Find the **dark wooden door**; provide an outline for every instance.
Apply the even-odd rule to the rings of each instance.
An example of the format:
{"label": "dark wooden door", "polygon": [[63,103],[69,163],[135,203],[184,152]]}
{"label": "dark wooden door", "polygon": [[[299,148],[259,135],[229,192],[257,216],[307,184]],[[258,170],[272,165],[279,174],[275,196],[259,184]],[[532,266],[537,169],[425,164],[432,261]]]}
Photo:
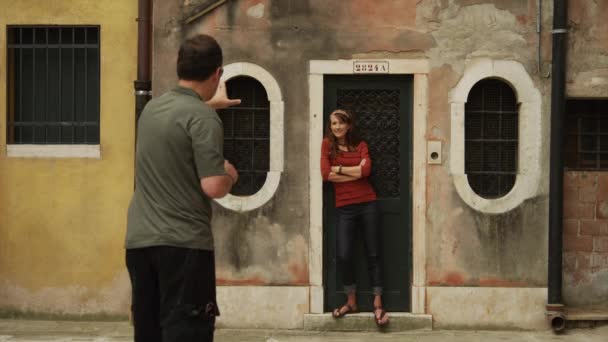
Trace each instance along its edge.
{"label": "dark wooden door", "polygon": [[[411,259],[411,139],[412,88],[413,77],[409,75],[350,75],[348,76],[326,76],[324,80],[324,131],[329,114],[336,108],[350,109],[356,114],[359,131],[368,144],[372,161],[372,171],[370,180],[378,196],[383,254],[382,263],[384,271],[384,307],[390,311],[410,311]],[[346,301],[341,282],[341,272],[336,262],[335,208],[333,184],[326,182],[323,189],[324,259],[325,311],[329,311]],[[368,311],[372,309],[372,296],[361,233],[357,239],[355,258],[359,309]]]}

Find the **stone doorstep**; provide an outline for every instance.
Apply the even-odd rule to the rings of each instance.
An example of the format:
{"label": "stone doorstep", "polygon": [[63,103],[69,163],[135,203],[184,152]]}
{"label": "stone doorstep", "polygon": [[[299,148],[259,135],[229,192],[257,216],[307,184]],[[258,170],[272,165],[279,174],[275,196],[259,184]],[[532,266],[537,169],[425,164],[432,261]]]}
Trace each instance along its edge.
{"label": "stone doorstep", "polygon": [[315,331],[381,331],[392,332],[418,330],[432,330],[432,315],[397,312],[389,312],[390,322],[385,328],[379,328],[376,324],[372,313],[363,313],[349,314],[344,317],[337,319],[332,317],[331,313],[315,314],[304,314],[304,330]]}

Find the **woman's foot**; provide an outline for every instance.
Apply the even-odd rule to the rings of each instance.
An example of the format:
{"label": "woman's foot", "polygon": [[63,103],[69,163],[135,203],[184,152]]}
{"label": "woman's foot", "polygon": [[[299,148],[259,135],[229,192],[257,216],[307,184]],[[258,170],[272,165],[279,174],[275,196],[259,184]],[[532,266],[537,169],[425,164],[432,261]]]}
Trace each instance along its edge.
{"label": "woman's foot", "polygon": [[374,307],[374,311],[375,320],[376,324],[380,327],[386,326],[389,322],[389,317],[386,311],[381,307]]}
{"label": "woman's foot", "polygon": [[346,315],[346,314],[358,312],[358,310],[356,302],[356,296],[354,291],[349,291],[347,295],[347,301],[344,305],[340,307],[335,309],[332,313],[333,318],[340,318]]}
{"label": "woman's foot", "polygon": [[356,313],[358,310],[356,304],[352,305],[347,302],[342,306],[338,308],[334,309],[333,313],[332,311],[332,316],[335,318],[341,318],[348,314],[352,313]]}
{"label": "woman's foot", "polygon": [[382,305],[381,296],[377,295],[376,295],[374,299],[374,309],[373,311],[376,324],[380,327],[382,327],[388,324],[389,322],[389,317],[386,311],[384,310]]}

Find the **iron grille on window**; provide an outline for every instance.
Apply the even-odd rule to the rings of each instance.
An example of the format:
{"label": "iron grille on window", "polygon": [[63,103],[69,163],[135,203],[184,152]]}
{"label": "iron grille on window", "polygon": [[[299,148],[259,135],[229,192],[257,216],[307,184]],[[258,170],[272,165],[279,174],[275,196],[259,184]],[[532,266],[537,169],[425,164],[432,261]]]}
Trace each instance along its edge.
{"label": "iron grille on window", "polygon": [[470,91],[465,108],[465,171],[471,188],[480,196],[486,198],[498,198],[507,194],[512,188],[515,182],[517,171],[518,147],[518,106],[515,94],[511,87],[504,82],[496,79],[486,79],[478,82]]}
{"label": "iron grille on window", "polygon": [[229,98],[237,98],[242,100],[240,105],[218,111],[224,126],[224,157],[234,164],[239,173],[239,179],[231,191],[231,195],[244,196],[253,195],[262,188],[266,180],[269,164],[270,118],[270,106],[266,91],[261,83],[250,77],[240,76],[228,80],[226,85]]}
{"label": "iron grille on window", "polygon": [[565,165],[568,169],[583,170],[608,170],[608,100],[588,100],[574,99],[567,101],[566,108],[566,119],[568,123],[565,127],[566,138],[565,149]]}
{"label": "iron grille on window", "polygon": [[7,143],[12,144],[99,144],[100,43],[100,26],[8,26],[7,31],[8,54],[7,67]]}

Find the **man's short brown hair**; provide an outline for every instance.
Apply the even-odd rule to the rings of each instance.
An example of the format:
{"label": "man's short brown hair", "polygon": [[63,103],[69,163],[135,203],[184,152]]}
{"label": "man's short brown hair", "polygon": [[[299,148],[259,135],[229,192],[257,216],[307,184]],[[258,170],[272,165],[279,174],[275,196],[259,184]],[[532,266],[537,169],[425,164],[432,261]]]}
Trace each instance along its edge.
{"label": "man's short brown hair", "polygon": [[210,77],[222,64],[223,57],[221,48],[215,39],[209,35],[199,34],[184,41],[181,45],[178,53],[177,66],[177,74],[179,79],[195,81],[203,81]]}

